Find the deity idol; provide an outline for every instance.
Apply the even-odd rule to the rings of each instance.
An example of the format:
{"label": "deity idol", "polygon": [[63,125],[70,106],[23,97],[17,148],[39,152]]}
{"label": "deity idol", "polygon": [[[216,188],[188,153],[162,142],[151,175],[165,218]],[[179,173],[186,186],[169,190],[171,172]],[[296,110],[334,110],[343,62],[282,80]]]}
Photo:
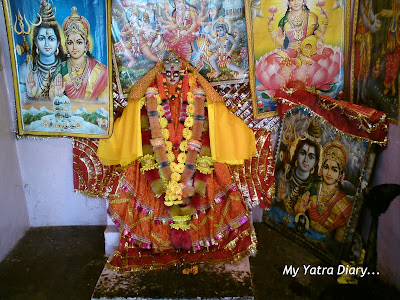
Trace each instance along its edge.
{"label": "deity idol", "polygon": [[211,261],[233,261],[249,255],[255,248],[255,235],[249,219],[249,211],[243,202],[230,174],[229,164],[240,164],[255,154],[254,134],[242,121],[228,111],[221,97],[197,71],[172,51],[168,51],[163,60],[137,83],[131,91],[128,104],[120,118],[116,120],[113,134],[110,139],[100,141],[97,154],[104,165],[126,165],[126,172],[121,179],[116,193],[109,198],[109,214],[121,231],[120,247],[108,263],[111,268],[121,271],[155,268],[169,265],[188,264]]}

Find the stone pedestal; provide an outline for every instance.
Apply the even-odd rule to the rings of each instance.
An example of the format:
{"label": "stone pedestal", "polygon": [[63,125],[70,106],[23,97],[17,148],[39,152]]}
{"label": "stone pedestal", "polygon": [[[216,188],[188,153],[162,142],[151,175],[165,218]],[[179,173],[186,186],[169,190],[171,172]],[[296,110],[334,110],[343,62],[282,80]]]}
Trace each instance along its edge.
{"label": "stone pedestal", "polygon": [[[105,256],[108,257],[112,254],[113,254],[115,250],[117,250],[119,242],[119,231],[107,213],[107,226],[104,232],[105,246]],[[108,208],[108,203],[107,206]]]}
{"label": "stone pedestal", "polygon": [[246,257],[244,260],[231,264],[198,264],[198,272],[196,275],[192,274],[186,275],[182,273],[183,267],[169,267],[165,269],[138,272],[124,273],[118,273],[108,269],[104,269],[98,281],[92,296],[92,300],[119,299],[222,299],[226,300],[231,299],[239,299],[254,300],[251,284],[251,277],[249,260]]}
{"label": "stone pedestal", "polygon": [[105,256],[109,257],[112,254],[117,250],[119,242],[119,233],[118,228],[114,225],[110,225],[108,224],[104,232],[105,244]]}

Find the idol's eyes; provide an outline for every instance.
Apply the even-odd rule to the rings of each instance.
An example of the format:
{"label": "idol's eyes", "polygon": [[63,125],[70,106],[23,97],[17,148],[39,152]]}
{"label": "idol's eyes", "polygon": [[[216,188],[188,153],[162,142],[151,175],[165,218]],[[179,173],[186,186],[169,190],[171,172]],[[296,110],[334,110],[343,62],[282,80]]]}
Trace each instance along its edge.
{"label": "idol's eyes", "polygon": [[[173,74],[174,77],[178,77],[179,75],[179,71],[174,71]],[[169,78],[171,76],[172,72],[170,71],[166,71],[166,74]]]}

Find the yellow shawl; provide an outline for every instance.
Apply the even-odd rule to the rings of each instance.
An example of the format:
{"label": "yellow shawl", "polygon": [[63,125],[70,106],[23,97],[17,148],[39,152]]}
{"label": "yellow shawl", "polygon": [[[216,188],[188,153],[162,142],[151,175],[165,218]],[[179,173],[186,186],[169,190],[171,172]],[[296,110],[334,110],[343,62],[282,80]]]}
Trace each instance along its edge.
{"label": "yellow shawl", "polygon": [[[208,110],[210,142],[212,157],[216,162],[231,164],[241,164],[247,159],[255,155],[256,150],[254,133],[241,119],[229,112],[222,98],[208,82],[205,78],[201,76],[195,68],[184,62],[189,71],[196,76],[196,78],[205,91],[207,96]],[[160,62],[134,85],[131,90],[128,100],[128,104],[125,108],[121,117],[115,121],[113,135],[108,139],[100,140],[97,154],[103,165],[120,165],[125,166],[143,155],[142,148],[140,114],[141,99],[157,74],[162,71],[164,63]]]}

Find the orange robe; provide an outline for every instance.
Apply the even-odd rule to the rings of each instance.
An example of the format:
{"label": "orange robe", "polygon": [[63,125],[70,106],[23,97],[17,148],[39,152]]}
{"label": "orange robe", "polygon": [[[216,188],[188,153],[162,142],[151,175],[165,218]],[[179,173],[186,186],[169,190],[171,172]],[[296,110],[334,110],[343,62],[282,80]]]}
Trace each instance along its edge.
{"label": "orange robe", "polygon": [[[137,159],[143,155],[142,145],[147,143],[145,129],[138,135],[138,129],[143,123],[140,118],[147,115],[146,105],[140,109],[140,100],[130,102],[115,124],[114,138],[100,141],[98,155],[104,164],[121,163],[128,166],[125,174],[122,178],[116,193],[109,198],[109,215],[119,228],[121,236],[118,250],[108,262],[109,267],[118,271],[128,271],[155,268],[171,265],[197,263],[211,261],[217,262],[232,261],[245,257],[256,250],[256,238],[249,219],[249,210],[243,202],[232,179],[227,163],[237,164],[254,155],[255,146],[253,132],[239,119],[228,112],[223,102],[216,103],[209,101],[205,116],[208,118],[209,130],[204,128],[202,140],[203,147],[209,147],[215,161],[212,173],[205,175],[196,170],[193,177],[194,185],[198,182],[206,183],[205,196],[196,196],[196,210],[190,221],[190,228],[186,232],[190,237],[191,245],[189,251],[178,249],[171,244],[171,225],[173,221],[169,213],[169,208],[164,205],[164,194],[157,198],[151,187],[152,180],[145,174],[140,171],[140,164]],[[174,129],[178,128],[181,100],[177,99],[169,101]],[[221,142],[215,141],[221,139],[228,150],[223,150]],[[122,131],[127,139],[122,138]],[[220,112],[225,109],[227,114]],[[221,118],[223,122],[217,121]]]}

